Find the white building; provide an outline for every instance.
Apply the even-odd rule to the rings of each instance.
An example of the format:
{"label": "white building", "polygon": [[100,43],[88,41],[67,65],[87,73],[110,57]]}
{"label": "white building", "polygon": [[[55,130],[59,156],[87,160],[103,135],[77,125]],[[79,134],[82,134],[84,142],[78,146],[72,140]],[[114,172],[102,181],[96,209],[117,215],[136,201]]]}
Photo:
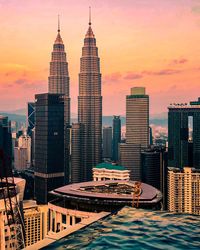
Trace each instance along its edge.
{"label": "white building", "polygon": [[25,134],[23,135],[21,135],[18,139],[18,147],[22,148],[26,148],[27,150],[27,161],[30,165],[31,159],[31,137]]}
{"label": "white building", "polygon": [[26,247],[34,244],[44,239],[47,234],[48,230],[48,206],[46,205],[38,205],[37,206],[36,201],[30,200],[23,202],[24,221],[25,229],[25,243]]}
{"label": "white building", "polygon": [[30,167],[31,161],[31,137],[25,134],[25,135],[20,136],[18,140],[18,146],[16,147],[14,147],[14,163],[15,169],[20,170],[18,171],[24,170]]}
{"label": "white building", "polygon": [[200,170],[197,170],[193,168],[188,167],[184,167],[183,171],[177,168],[169,168],[168,173],[168,210],[172,212],[185,213],[196,214],[200,215]]}
{"label": "white building", "polygon": [[123,166],[115,165],[114,165],[110,163],[101,163],[99,164],[93,168],[93,180],[96,181],[113,180],[129,180],[130,178],[130,170],[125,169]]}

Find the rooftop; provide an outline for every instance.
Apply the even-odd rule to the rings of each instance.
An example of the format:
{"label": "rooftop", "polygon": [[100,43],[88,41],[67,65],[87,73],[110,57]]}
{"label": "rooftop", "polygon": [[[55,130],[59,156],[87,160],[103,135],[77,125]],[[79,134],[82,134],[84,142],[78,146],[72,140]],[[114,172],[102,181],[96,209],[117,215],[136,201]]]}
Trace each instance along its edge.
{"label": "rooftop", "polygon": [[123,171],[127,169],[126,168],[122,166],[118,165],[114,165],[110,163],[102,162],[104,163],[101,163],[95,166],[94,168],[103,169],[104,168],[110,170],[119,170]]}
{"label": "rooftop", "polygon": [[[132,193],[135,187],[135,182],[131,181],[112,181],[108,180],[110,181],[95,181],[79,183],[72,184],[61,187],[54,190],[49,193],[59,196],[74,197],[76,197],[76,199],[81,198],[81,197],[85,199],[85,198],[89,199],[90,198],[101,199],[118,200],[132,200]],[[152,201],[157,198],[158,193],[162,196],[159,190],[147,184],[143,183],[141,183],[141,190],[140,201]]]}

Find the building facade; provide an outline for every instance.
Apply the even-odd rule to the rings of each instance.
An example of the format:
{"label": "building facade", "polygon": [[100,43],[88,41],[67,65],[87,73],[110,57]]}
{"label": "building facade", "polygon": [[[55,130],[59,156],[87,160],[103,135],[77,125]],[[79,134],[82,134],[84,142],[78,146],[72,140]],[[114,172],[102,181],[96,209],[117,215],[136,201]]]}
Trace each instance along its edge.
{"label": "building facade", "polygon": [[169,167],[183,168],[184,166],[188,166],[200,169],[200,98],[195,102],[190,102],[190,104],[173,104],[168,107],[169,111],[168,114],[168,140],[169,162]]}
{"label": "building facade", "polygon": [[129,143],[131,144],[126,143],[122,143],[119,145],[120,149],[120,154],[119,159],[120,165],[121,165],[125,166],[129,171],[130,169],[130,179],[138,181],[141,180],[141,155],[140,157],[141,149],[141,145],[139,144],[135,144]]}
{"label": "building facade", "polygon": [[67,58],[63,41],[61,37],[60,30],[60,24],[58,19],[58,33],[55,41],[53,47],[53,51],[51,55],[50,70],[48,81],[49,91],[47,92],[57,94],[61,94],[63,95],[64,103],[64,127],[65,129],[64,136],[65,156],[64,155],[65,163],[65,171],[64,169],[65,177],[65,183],[69,183],[69,163],[70,159],[69,154],[70,140],[70,136],[68,132],[68,128],[70,124],[70,86],[69,81],[70,81],[68,69],[68,65]]}
{"label": "building facade", "polygon": [[39,94],[35,96],[36,101],[35,132],[35,197],[38,203],[46,204],[48,200],[48,192],[56,187],[64,185],[64,118],[64,100],[63,95],[57,94],[51,94],[47,93],[45,94]]}
{"label": "building facade", "polygon": [[181,171],[179,168],[169,168],[168,173],[168,210],[172,212],[183,213],[187,213],[200,215],[200,170],[196,170],[196,169],[188,167],[184,167]]}
{"label": "building facade", "polygon": [[28,159],[28,155],[27,148],[19,147],[14,147],[14,165],[15,169],[19,171],[23,171],[28,168],[29,165],[27,159]]}
{"label": "building facade", "polygon": [[30,166],[31,162],[31,137],[25,134],[21,136],[18,139],[18,147],[21,148],[26,148],[27,150],[27,166]]}
{"label": "building facade", "polygon": [[149,144],[149,96],[145,92],[145,87],[135,87],[131,89],[131,95],[126,96],[126,143],[120,143],[120,164],[128,168],[131,172],[130,174],[131,180],[136,180],[141,181],[141,168],[140,153],[141,148],[146,148]]}
{"label": "building facade", "polygon": [[133,87],[135,88],[131,88],[131,95],[126,96],[126,142],[129,143],[139,144],[143,147],[147,147],[149,144],[149,97],[145,92],[145,88],[141,87]]}
{"label": "building facade", "polygon": [[114,180],[124,180],[129,181],[130,179],[130,171],[126,169],[122,166],[116,165],[109,163],[103,163],[99,164],[93,168],[93,181],[97,181]]}
{"label": "building facade", "polygon": [[145,184],[146,183],[155,187],[162,192],[163,196],[163,209],[167,209],[167,176],[168,156],[168,152],[167,152],[165,147],[163,146],[152,146],[141,151],[141,160],[142,176],[142,180]]}
{"label": "building facade", "polygon": [[116,162],[119,160],[118,151],[119,153],[119,144],[121,141],[121,121],[120,116],[114,116],[113,119],[113,133],[112,150],[112,160]]}
{"label": "building facade", "polygon": [[27,124],[28,122],[27,126],[28,124],[27,134],[31,136],[32,130],[34,129],[35,125],[35,103],[33,102],[28,102],[27,111]]}
{"label": "building facade", "polygon": [[81,168],[82,150],[82,146],[81,148],[82,142],[81,144],[82,136],[82,125],[79,123],[74,123],[72,124],[71,135],[71,175],[71,181],[72,183],[76,183],[81,182],[81,181],[83,177],[83,169]]}
{"label": "building facade", "polygon": [[23,206],[24,219],[25,231],[25,243],[26,247],[27,247],[36,243],[44,239],[47,234],[48,230],[48,206],[46,205],[37,205],[35,201],[30,200],[28,201],[24,201]]}
{"label": "building facade", "polygon": [[[10,124],[8,120],[8,117],[2,116],[0,116],[0,151],[3,151],[3,153],[5,157],[6,160],[5,164],[6,168],[5,169],[0,166],[1,172],[0,171],[0,176],[3,177],[5,176],[5,171],[9,171],[11,170],[12,158],[12,137]],[[9,175],[11,174],[7,173],[8,176],[11,176]],[[2,164],[1,161],[0,164]]]}
{"label": "building facade", "polygon": [[82,124],[82,136],[81,140],[82,156],[81,162],[83,171],[83,181],[92,180],[92,168],[96,165],[101,162],[102,158],[102,107],[101,84],[100,59],[98,56],[98,49],[96,45],[96,40],[93,32],[91,26],[91,21],[89,21],[89,27],[84,40],[84,46],[82,49],[82,56],[80,62],[79,86],[78,107],[78,122]]}
{"label": "building facade", "polygon": [[111,159],[112,157],[112,127],[103,127],[103,158]]}

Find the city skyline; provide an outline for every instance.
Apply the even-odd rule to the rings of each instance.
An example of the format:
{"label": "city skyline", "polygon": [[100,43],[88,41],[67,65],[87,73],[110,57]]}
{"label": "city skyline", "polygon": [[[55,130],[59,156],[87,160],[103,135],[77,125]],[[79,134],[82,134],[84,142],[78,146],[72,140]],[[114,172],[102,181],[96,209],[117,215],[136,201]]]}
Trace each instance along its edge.
{"label": "city skyline", "polygon": [[99,41],[98,47],[102,60],[102,79],[103,115],[125,114],[125,97],[129,92],[130,87],[139,86],[145,86],[150,96],[150,107],[151,113],[167,112],[167,106],[172,102],[185,102],[196,98],[198,89],[200,73],[199,63],[200,51],[197,50],[200,38],[199,28],[200,18],[200,1],[195,0],[155,1],[157,0],[143,1],[136,0],[132,1],[96,1],[82,0],[75,3],[71,1],[59,1],[59,5],[54,1],[42,1],[31,1],[27,2],[22,0],[20,5],[14,0],[12,1],[0,1],[1,20],[0,25],[2,31],[0,36],[2,45],[0,49],[1,58],[0,69],[1,76],[0,81],[0,90],[3,94],[0,103],[0,111],[7,111],[26,107],[27,101],[34,101],[34,93],[47,92],[50,55],[57,28],[57,14],[60,14],[62,35],[68,56],[69,70],[71,81],[71,90],[70,94],[72,98],[71,109],[72,113],[77,113],[79,58],[81,49],[82,35],[87,26],[88,18],[88,6],[92,6],[92,14],[93,26],[96,32],[96,36]]}

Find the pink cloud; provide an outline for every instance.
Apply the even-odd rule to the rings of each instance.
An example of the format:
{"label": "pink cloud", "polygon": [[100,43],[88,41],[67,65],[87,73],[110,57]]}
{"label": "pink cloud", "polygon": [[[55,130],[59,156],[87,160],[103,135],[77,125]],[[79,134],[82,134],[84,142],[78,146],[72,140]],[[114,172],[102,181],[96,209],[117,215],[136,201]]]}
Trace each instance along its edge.
{"label": "pink cloud", "polygon": [[129,73],[125,75],[124,79],[129,80],[139,79],[143,77],[144,76],[140,73],[136,73],[130,72]]}
{"label": "pink cloud", "polygon": [[170,64],[168,65],[179,65],[184,64],[188,62],[188,59],[184,58],[180,58],[182,59],[176,59],[172,60]]}

